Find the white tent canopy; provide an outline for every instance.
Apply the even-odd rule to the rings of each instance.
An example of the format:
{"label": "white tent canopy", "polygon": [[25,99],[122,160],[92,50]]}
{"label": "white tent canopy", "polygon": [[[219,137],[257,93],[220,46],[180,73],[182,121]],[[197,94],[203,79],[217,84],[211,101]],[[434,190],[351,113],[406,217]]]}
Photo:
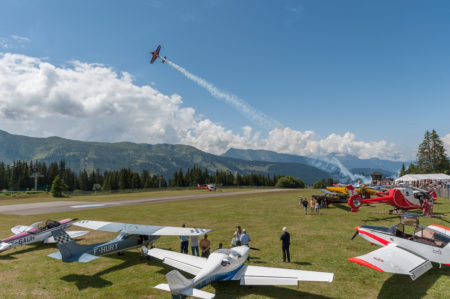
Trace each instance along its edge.
{"label": "white tent canopy", "polygon": [[450,176],[442,173],[438,174],[408,174],[398,178],[395,181],[396,183],[402,181],[402,182],[421,181],[429,180],[436,181],[450,181]]}

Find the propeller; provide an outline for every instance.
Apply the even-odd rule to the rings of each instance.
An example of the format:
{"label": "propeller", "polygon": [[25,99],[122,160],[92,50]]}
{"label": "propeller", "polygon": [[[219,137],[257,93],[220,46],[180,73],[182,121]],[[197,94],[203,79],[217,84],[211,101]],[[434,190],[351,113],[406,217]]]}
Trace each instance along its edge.
{"label": "propeller", "polygon": [[353,240],[359,233],[359,227],[355,227],[356,231],[352,237],[351,240]]}

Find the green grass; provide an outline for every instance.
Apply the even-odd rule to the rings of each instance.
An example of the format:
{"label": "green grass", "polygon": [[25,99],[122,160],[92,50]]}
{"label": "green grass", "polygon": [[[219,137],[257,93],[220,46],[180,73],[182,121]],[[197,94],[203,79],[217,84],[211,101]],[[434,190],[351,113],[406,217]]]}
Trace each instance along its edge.
{"label": "green grass", "polygon": [[[192,226],[215,229],[209,235],[214,249],[220,241],[228,247],[237,224],[246,228],[252,239],[251,246],[262,249],[251,253],[251,265],[278,267],[316,271],[335,272],[335,280],[331,283],[300,283],[300,287],[241,287],[238,282],[215,283],[203,289],[216,294],[216,298],[326,298],[446,298],[450,292],[450,266],[444,266],[441,270],[436,266],[414,282],[407,276],[383,273],[346,261],[351,257],[362,255],[378,248],[358,237],[350,241],[355,227],[361,224],[391,226],[398,222],[397,218],[387,214],[388,206],[364,207],[355,215],[342,208],[333,207],[322,211],[321,215],[304,215],[296,200],[299,195],[310,196],[315,191],[309,190],[200,199],[69,212],[45,215],[19,216],[3,215],[0,219],[0,237],[10,236],[10,227],[19,224],[27,224],[48,218],[60,219],[70,217],[87,219],[146,224],[179,226],[183,223]],[[173,269],[155,260],[141,260],[136,250],[128,251],[124,256],[110,255],[86,264],[76,263],[66,264],[46,256],[56,250],[54,245],[24,246],[17,250],[0,254],[0,297],[16,298],[20,297],[73,298],[81,297],[108,298],[170,298],[170,294],[152,288],[157,284],[166,283],[165,274]],[[280,236],[282,226],[287,226],[291,234],[291,263],[281,263]],[[112,239],[116,234],[101,232],[90,232],[80,243],[85,244]],[[179,251],[179,239],[174,237],[162,237],[154,246]],[[434,212],[450,214],[450,199],[438,199]],[[445,220],[424,218],[420,220],[424,226],[432,223],[449,226]],[[122,198],[130,198],[136,194],[121,194]]]}

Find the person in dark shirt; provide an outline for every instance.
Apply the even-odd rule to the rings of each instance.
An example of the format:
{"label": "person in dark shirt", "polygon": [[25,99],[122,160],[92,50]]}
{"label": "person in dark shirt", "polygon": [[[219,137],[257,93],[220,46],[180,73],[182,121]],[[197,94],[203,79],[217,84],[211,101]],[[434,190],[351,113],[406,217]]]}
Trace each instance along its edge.
{"label": "person in dark shirt", "polygon": [[284,228],[282,229],[284,233],[281,235],[280,239],[282,247],[283,257],[283,262],[286,262],[286,257],[287,259],[287,261],[290,262],[290,254],[289,250],[290,242],[290,235],[287,231],[287,229],[286,227],[282,227]]}

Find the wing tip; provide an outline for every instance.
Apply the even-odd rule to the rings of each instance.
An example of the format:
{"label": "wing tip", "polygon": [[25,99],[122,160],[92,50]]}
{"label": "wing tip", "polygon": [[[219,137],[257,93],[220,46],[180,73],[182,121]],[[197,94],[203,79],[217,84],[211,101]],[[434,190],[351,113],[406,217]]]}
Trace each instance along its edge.
{"label": "wing tip", "polygon": [[366,261],[359,258],[349,258],[348,261],[356,263],[373,269],[382,272],[386,272],[384,271],[378,267]]}

